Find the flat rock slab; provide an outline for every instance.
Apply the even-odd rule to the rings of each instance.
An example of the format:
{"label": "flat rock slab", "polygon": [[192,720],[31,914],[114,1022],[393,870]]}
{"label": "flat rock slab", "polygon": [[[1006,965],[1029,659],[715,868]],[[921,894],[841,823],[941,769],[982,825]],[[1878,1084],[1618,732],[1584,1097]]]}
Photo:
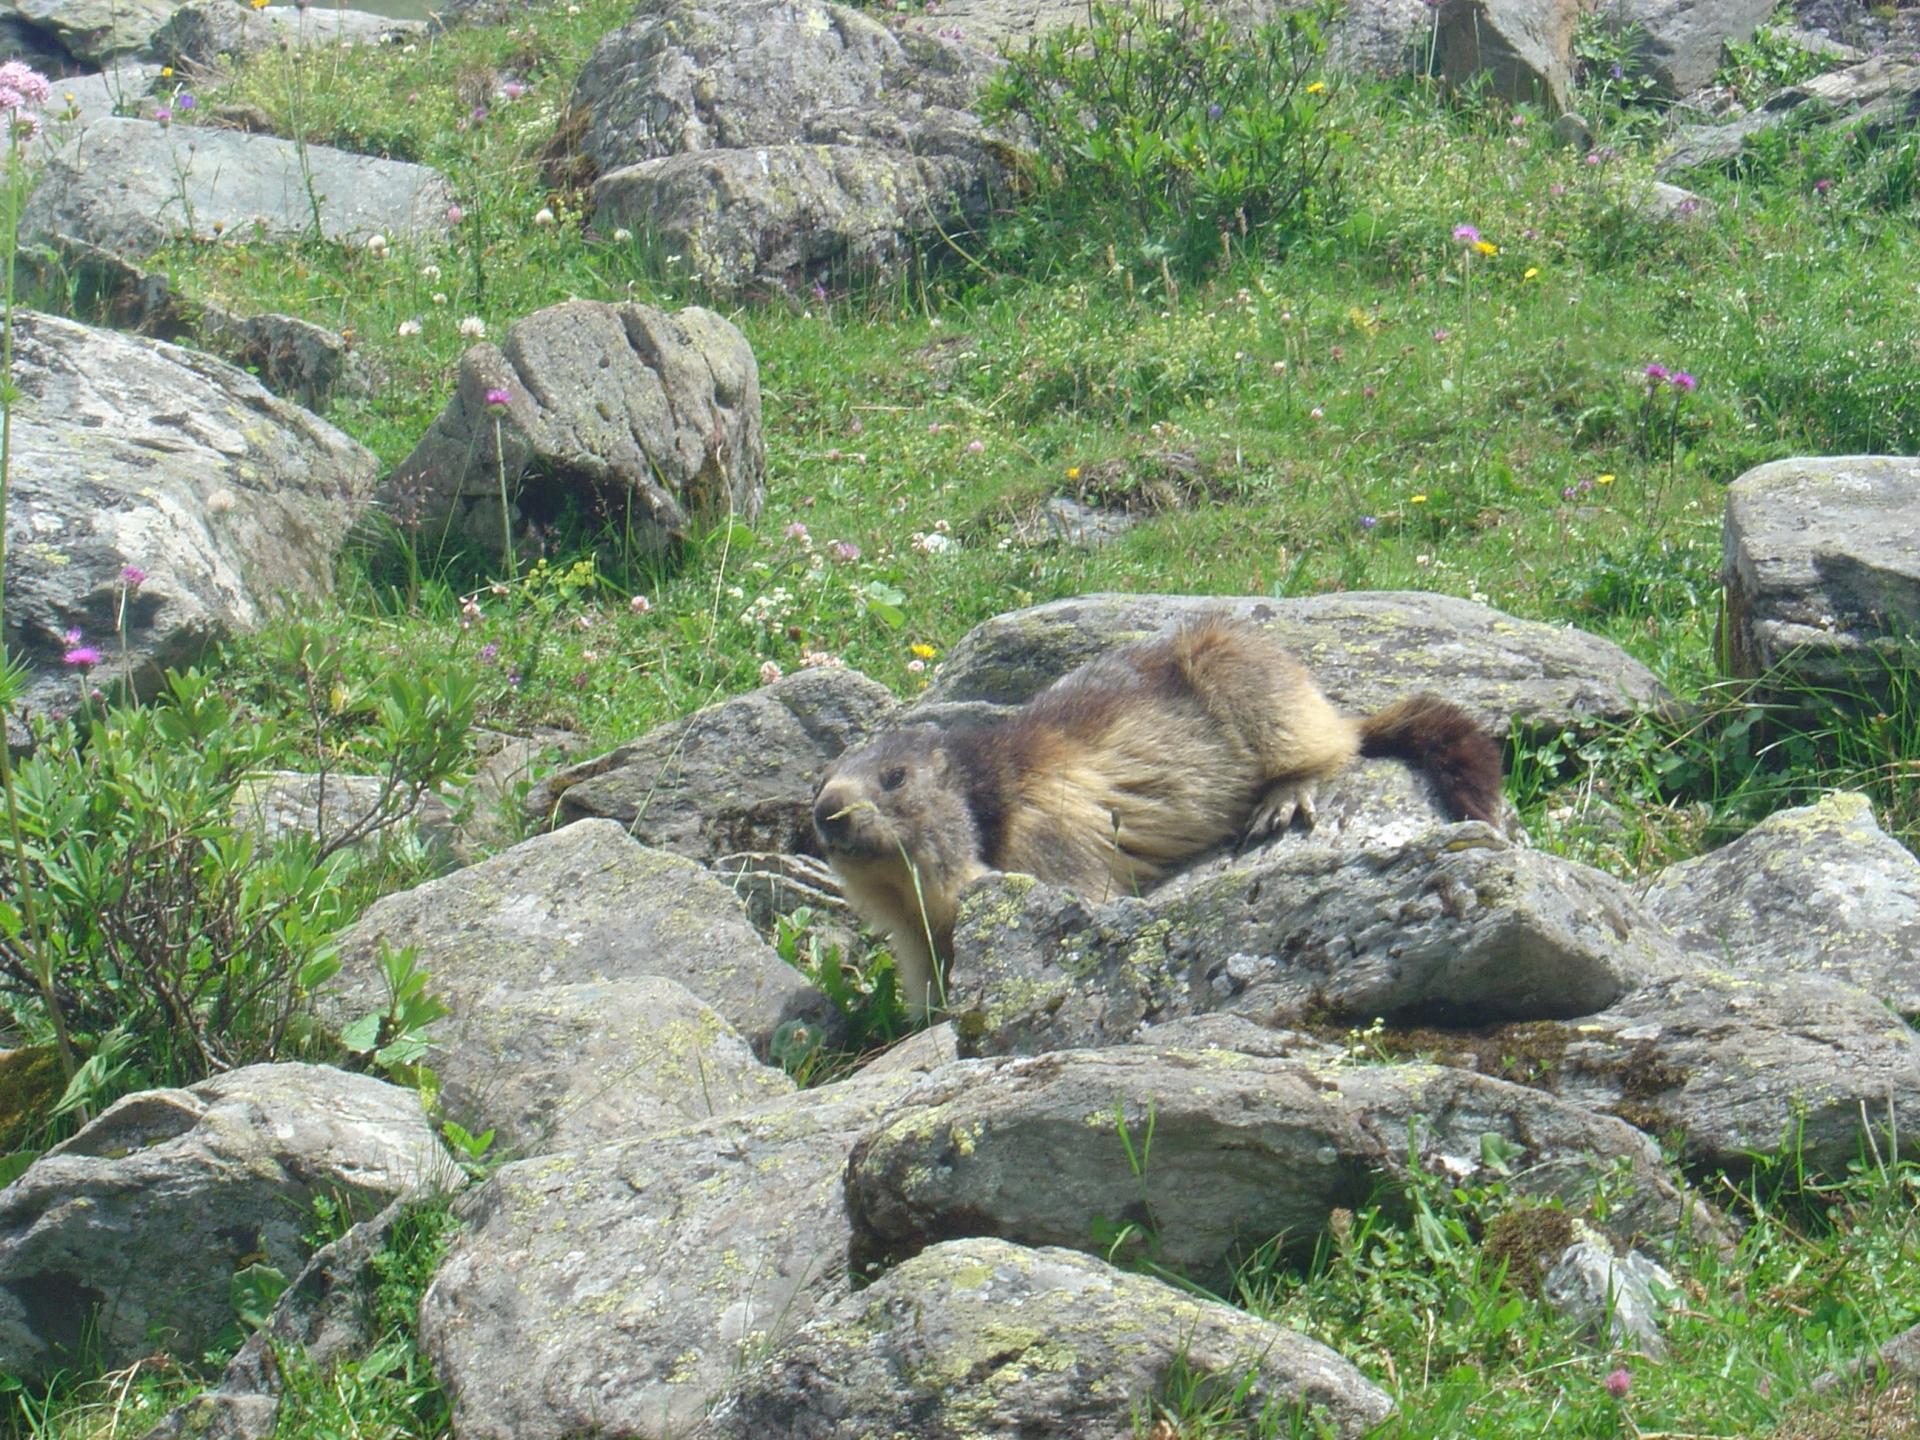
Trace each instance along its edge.
{"label": "flat rock slab", "polygon": [[1351,712],[1370,713],[1419,690],[1435,690],[1468,709],[1499,735],[1510,728],[1581,731],[1627,719],[1642,709],[1671,701],[1671,695],[1647,669],[1611,643],[1573,629],[1517,619],[1473,602],[1425,592],[1356,592],[1283,600],[1166,595],[1092,594],[1006,614],[982,623],[955,645],[923,699],[928,704],[969,700],[1019,704],[1068,671],[1116,645],[1143,638],[1197,616],[1226,613],[1264,625],[1279,637],[1335,702]]}
{"label": "flat rock slab", "polygon": [[275,594],[314,598],[331,590],[333,554],[366,503],[378,464],[373,454],[318,418],[269,394],[251,377],[224,362],[178,347],[28,312],[17,321],[15,379],[23,394],[14,409],[5,583],[9,644],[34,670],[28,700],[37,707],[70,706],[77,697],[73,672],[62,664],[70,629],[108,657],[95,682],[108,682],[121,672],[118,632],[126,565],[147,576],[125,603],[128,661],[137,691],[151,694],[163,667],[192,664],[215,640],[261,623]]}
{"label": "flat rock slab", "polygon": [[802,1323],[817,1303],[844,1290],[848,1235],[841,1177],[851,1143],[911,1081],[899,1076],[848,1081],[704,1124],[505,1166],[462,1206],[467,1223],[421,1302],[420,1339],[452,1400],[455,1432],[465,1440],[560,1440],[588,1434],[661,1440],[686,1436],[725,1386]]}
{"label": "flat rock slab", "polygon": [[836,1440],[850,1436],[912,1436],[919,1440],[1070,1440],[1130,1434],[1178,1374],[1240,1397],[1235,1417],[1253,1434],[1261,1418],[1303,1412],[1317,1433],[1356,1438],[1392,1414],[1390,1398],[1326,1346],[1227,1305],[1195,1298],[1158,1281],[1061,1248],[1029,1249],[995,1239],[966,1239],[932,1247],[864,1289],[826,1307],[771,1359],[744,1377],[700,1434],[719,1440]]}
{"label": "flat rock slab", "polygon": [[155,33],[177,7],[178,0],[7,0],[0,18],[17,18],[81,66],[96,66],[107,62],[110,57],[145,50]]}
{"label": "flat rock slab", "polygon": [[1729,42],[1745,43],[1778,7],[1770,0],[1626,0],[1608,15],[1617,25],[1638,25],[1641,64],[1667,98],[1687,96],[1709,84],[1721,66],[1724,46]]}
{"label": "flat rock slab", "polygon": [[1858,794],[1835,794],[1812,806],[1778,812],[1717,852],[1666,868],[1640,887],[1641,900],[1682,942],[1715,968],[1777,981],[1808,974],[1842,981],[1887,1004],[1910,1019],[1920,1015],[1920,861],[1877,826],[1869,800]]}
{"label": "flat rock slab", "polygon": [[740,851],[814,852],[811,811],[814,794],[829,763],[871,734],[898,708],[891,691],[853,670],[816,668],[798,671],[767,686],[701,710],[602,755],[555,773],[528,800],[536,818],[561,826],[589,817],[619,821],[638,840],[706,862]]}
{"label": "flat rock slab", "polygon": [[1920,628],[1920,458],[1857,456],[1783,460],[1749,470],[1731,485],[1726,506],[1722,637],[1728,668],[1737,677],[1763,677],[1788,695],[1825,686],[1858,691],[1884,690],[1890,672],[1913,664],[1915,631]]}
{"label": "flat rock slab", "polygon": [[1542,1084],[1577,1104],[1623,1117],[1650,1134],[1678,1136],[1690,1166],[1746,1169],[1757,1155],[1796,1155],[1811,1170],[1836,1174],[1869,1150],[1870,1131],[1886,1154],[1889,1133],[1910,1137],[1920,1125],[1920,1039],[1880,1002],[1849,986],[1818,977],[1763,978],[1697,968],[1689,974],[1643,986],[1602,1013],[1574,1022],[1513,1027],[1485,1050],[1527,1055]]}
{"label": "flat rock slab", "polygon": [[1642,981],[1684,968],[1679,950],[1624,886],[1599,871],[1509,843],[1486,825],[1442,826],[1391,850],[1359,850],[1286,837],[1232,864],[1177,878],[1146,896],[1093,903],[1025,876],[1005,875],[981,882],[963,902],[948,993],[963,1050],[971,1054],[1029,1053],[1068,1047],[1111,1045],[1136,1039],[1142,1027],[1186,1015],[1222,1010],[1281,1027],[1313,1020],[1412,1016],[1452,1023],[1584,1015],[1605,1007]]}
{"label": "flat rock slab", "polygon": [[145,252],[177,239],[238,242],[291,240],[318,232],[326,240],[361,245],[375,232],[392,239],[441,233],[452,193],[444,177],[428,167],[358,155],[318,145],[299,146],[271,136],[197,126],[172,126],[112,115],[94,122],[46,159],[40,182],[21,217],[22,238],[50,242],[63,235],[116,252]]}
{"label": "flat rock slab", "polygon": [[[547,514],[566,508],[606,517],[630,550],[661,556],[690,538],[697,526],[757,517],[765,495],[765,458],[757,362],[743,334],[721,315],[697,305],[670,313],[645,304],[572,300],[538,310],[514,324],[501,346],[478,344],[462,355],[454,395],[412,452],[383,484],[379,500],[397,525],[431,535],[453,534],[497,551],[501,545],[501,486],[513,490],[516,526],[524,508]],[[502,390],[510,397],[503,414],[496,414],[487,397]]]}
{"label": "flat rock slab", "polygon": [[718,1012],[675,981],[648,976],[625,980],[548,986],[537,990],[496,994],[469,1008],[459,1023],[441,1027],[430,1063],[442,1085],[441,1102],[447,1115],[474,1133],[495,1128],[495,1154],[518,1156],[545,1154],[726,1114],[792,1093],[794,1083],[782,1072],[760,1062],[744,1039]]}
{"label": "flat rock slab", "polygon": [[724,1016],[763,1055],[777,1028],[795,1020],[835,1034],[839,1019],[830,1002],[777,956],[753,929],[736,897],[691,860],[635,843],[613,822],[594,820],[527,841],[487,861],[376,902],[340,939],[341,972],[320,997],[324,1019],[337,1028],[386,1005],[379,960],[383,948],[413,947],[431,992],[451,1009],[447,1024],[455,1029],[497,1003],[525,1004],[526,995],[552,987],[659,977],[677,981]]}
{"label": "flat rock slab", "polygon": [[1462,1184],[1491,1180],[1482,1137],[1495,1134],[1524,1150],[1509,1184],[1583,1207],[1615,1159],[1634,1173],[1632,1225],[1668,1235],[1690,1207],[1663,1175],[1657,1146],[1630,1126],[1518,1085],[1439,1066],[1343,1066],[1206,1049],[1164,1049],[1145,1045],[949,1064],[919,1080],[853,1149],[846,1171],[855,1264],[863,1271],[889,1265],[943,1239],[976,1234],[1153,1260],[1218,1285],[1237,1260],[1278,1238],[1297,1248],[1310,1248],[1335,1209],[1361,1207],[1382,1186],[1407,1179],[1409,1158]]}
{"label": "flat rock slab", "polygon": [[280,1064],[248,1067],[182,1090],[156,1090],[125,1096],[0,1193],[0,1372],[22,1378],[81,1361],[118,1369],[152,1353],[157,1341],[173,1354],[196,1360],[217,1331],[233,1319],[228,1287],[235,1272],[262,1259],[292,1277],[308,1258],[313,1199],[324,1196],[370,1214],[401,1194],[457,1178],[413,1091],[319,1065]]}

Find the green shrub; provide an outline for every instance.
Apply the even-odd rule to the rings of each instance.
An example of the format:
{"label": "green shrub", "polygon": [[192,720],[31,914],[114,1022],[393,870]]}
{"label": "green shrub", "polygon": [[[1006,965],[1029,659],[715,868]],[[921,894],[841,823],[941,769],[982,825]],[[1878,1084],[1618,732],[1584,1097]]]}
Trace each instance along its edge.
{"label": "green shrub", "polygon": [[[166,691],[148,707],[110,708],[50,727],[33,756],[16,767],[23,853],[7,855],[8,876],[23,860],[38,924],[29,927],[12,904],[0,904],[0,990],[29,1025],[50,1026],[47,1003],[56,1004],[77,1049],[92,1053],[68,1099],[96,1105],[142,1083],[185,1083],[231,1067],[281,1057],[296,1045],[303,998],[335,971],[331,938],[360,898],[347,883],[351,848],[395,820],[460,761],[472,710],[472,683],[452,673],[398,671],[368,703],[366,756],[383,762],[383,797],[363,819],[331,826],[323,844],[303,834],[266,842],[235,805],[249,776],[299,760],[275,724],[246,716],[203,672],[170,674]],[[321,704],[348,708],[322,668],[310,672]]]}
{"label": "green shrub", "polygon": [[1037,259],[1082,259],[1110,246],[1123,251],[1130,269],[1172,268],[1188,276],[1244,244],[1275,251],[1305,233],[1334,209],[1336,176],[1329,163],[1339,139],[1322,70],[1333,6],[1320,3],[1250,27],[1235,26],[1202,0],[1155,0],[1137,9],[1093,0],[1087,26],[1057,31],[1010,60],[982,95],[982,116],[1030,138],[1034,152],[1032,205],[1000,237],[1002,254],[1031,251]]}
{"label": "green shrub", "polygon": [[1749,42],[1727,41],[1724,47],[1726,59],[1715,80],[1728,87],[1743,105],[1755,106],[1778,90],[1798,84],[1835,67],[1837,61],[1807,49],[1791,37],[1788,28],[1793,22],[1791,7],[1784,8],[1770,24],[1758,26]]}

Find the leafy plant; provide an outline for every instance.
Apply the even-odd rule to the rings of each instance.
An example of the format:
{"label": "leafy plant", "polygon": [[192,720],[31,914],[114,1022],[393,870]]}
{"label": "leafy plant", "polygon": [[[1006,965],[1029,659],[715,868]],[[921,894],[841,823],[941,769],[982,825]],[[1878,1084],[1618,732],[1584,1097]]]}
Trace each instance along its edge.
{"label": "leafy plant", "polygon": [[1767,23],[1758,26],[1747,42],[1728,40],[1724,46],[1725,61],[1714,79],[1728,88],[1743,105],[1755,106],[1777,91],[1801,83],[1835,67],[1840,61],[1805,47],[1790,34],[1793,18],[1791,7],[1784,8]]}
{"label": "leafy plant", "polygon": [[1193,273],[1245,246],[1274,251],[1305,234],[1335,208],[1335,176],[1328,166],[1339,139],[1322,70],[1334,6],[1320,2],[1246,29],[1203,0],[1155,0],[1138,8],[1092,0],[1087,25],[1054,32],[1010,60],[986,88],[979,106],[983,118],[1031,136],[1035,154],[1032,216],[1039,232],[1016,222],[1001,253],[1039,241],[1038,256],[1095,254],[1107,244],[1126,247],[1129,269]]}
{"label": "leafy plant", "polygon": [[[892,958],[882,952],[871,957],[863,970],[843,957],[841,945],[826,940],[818,930],[818,917],[810,907],[802,906],[776,920],[775,948],[779,956],[819,988],[848,1020],[848,1045],[856,1054],[890,1042],[907,1032],[911,1024],[898,990]],[[777,1030],[772,1044],[775,1057],[791,1074],[808,1074],[817,1067],[820,1037],[810,1028],[793,1021]]]}

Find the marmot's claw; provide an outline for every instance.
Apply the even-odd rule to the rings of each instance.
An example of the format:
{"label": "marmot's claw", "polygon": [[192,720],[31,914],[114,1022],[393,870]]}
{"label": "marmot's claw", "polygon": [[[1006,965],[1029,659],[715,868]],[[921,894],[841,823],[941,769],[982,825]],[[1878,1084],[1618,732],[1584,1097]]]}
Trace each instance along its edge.
{"label": "marmot's claw", "polygon": [[1242,835],[1242,849],[1271,839],[1292,828],[1297,818],[1302,829],[1311,829],[1315,821],[1315,787],[1312,781],[1281,781],[1270,786],[1256,806]]}

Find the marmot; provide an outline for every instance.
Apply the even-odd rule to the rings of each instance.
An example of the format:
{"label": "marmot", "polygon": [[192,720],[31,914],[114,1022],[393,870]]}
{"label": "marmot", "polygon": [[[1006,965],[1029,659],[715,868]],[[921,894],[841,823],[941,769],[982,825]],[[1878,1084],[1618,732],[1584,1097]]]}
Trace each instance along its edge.
{"label": "marmot", "polygon": [[1461,818],[1494,821],[1502,801],[1500,745],[1463,710],[1430,694],[1415,695],[1365,719],[1340,715],[1298,663],[1262,629],[1230,618],[1207,618],[1164,636],[1122,646],[1075,669],[997,724],[944,731],[929,725],[902,727],[844,755],[828,770],[813,807],[815,829],[855,911],[890,937],[903,997],[917,1016],[938,996],[935,960],[949,960],[959,894],[970,881],[993,870],[1022,871],[1095,900],[1145,890],[1174,868],[1236,836],[1257,841],[1313,817],[1314,787],[1359,755],[1404,757],[1426,770],[1447,808]]}

